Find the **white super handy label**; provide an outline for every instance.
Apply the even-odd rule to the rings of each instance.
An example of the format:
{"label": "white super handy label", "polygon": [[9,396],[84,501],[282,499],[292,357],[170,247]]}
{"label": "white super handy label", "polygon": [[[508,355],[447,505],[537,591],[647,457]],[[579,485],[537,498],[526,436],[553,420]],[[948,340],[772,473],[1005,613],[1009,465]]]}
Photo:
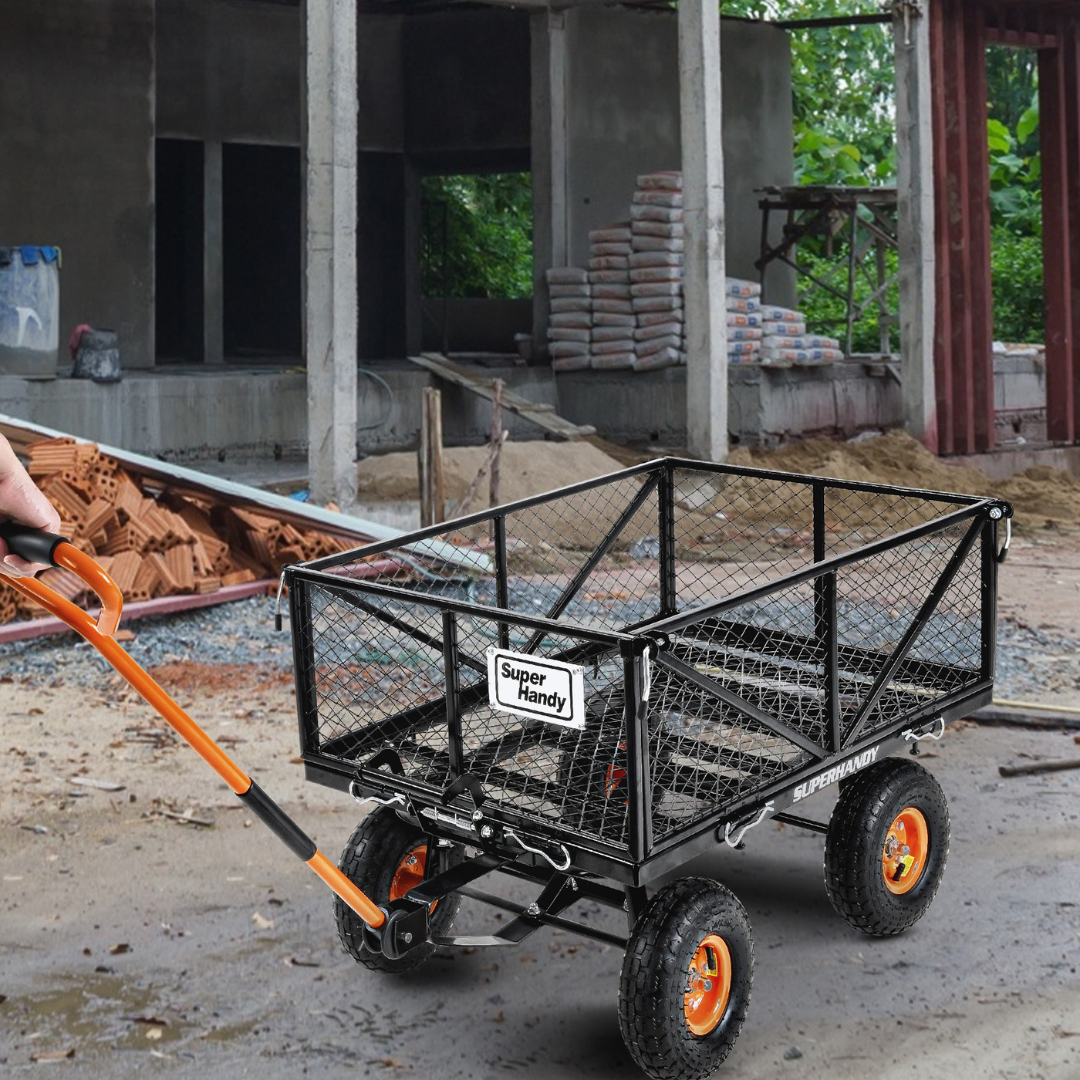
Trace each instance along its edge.
{"label": "white super handy label", "polygon": [[486,651],[489,686],[489,702],[492,708],[566,727],[583,729],[585,725],[584,686],[584,671],[582,667],[555,660],[534,657],[492,647]]}

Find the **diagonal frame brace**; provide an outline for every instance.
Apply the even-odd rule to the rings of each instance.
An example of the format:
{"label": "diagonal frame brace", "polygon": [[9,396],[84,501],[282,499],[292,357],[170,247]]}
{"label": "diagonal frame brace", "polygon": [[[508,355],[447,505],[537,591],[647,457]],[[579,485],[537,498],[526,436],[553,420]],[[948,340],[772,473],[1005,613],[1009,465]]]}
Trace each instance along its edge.
{"label": "diagonal frame brace", "polygon": [[906,658],[916,639],[931,617],[960,568],[966,560],[984,527],[984,519],[975,517],[939,578],[887,662],[878,674],[867,697],[864,701],[843,744],[845,749],[857,738],[887,687]]}
{"label": "diagonal frame brace", "polygon": [[777,736],[791,742],[820,760],[827,756],[827,750],[802,733],[777,719],[739,695],[706,676],[668,652],[660,651],[657,657],[657,662],[759,724]]}

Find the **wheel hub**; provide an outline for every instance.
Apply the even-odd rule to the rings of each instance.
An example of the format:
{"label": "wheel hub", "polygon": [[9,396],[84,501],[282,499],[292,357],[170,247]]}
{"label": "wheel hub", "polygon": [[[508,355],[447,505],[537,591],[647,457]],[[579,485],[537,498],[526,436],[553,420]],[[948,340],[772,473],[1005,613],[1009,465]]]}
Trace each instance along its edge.
{"label": "wheel hub", "polygon": [[428,850],[426,844],[420,844],[407,853],[398,865],[391,883],[389,893],[389,900],[393,901],[399,899],[424,880]]}
{"label": "wheel hub", "polygon": [[902,895],[910,891],[919,881],[925,869],[929,848],[929,832],[925,817],[921,811],[909,805],[900,812],[889,827],[882,852],[882,873],[885,886],[893,894]]}
{"label": "wheel hub", "polygon": [[692,1034],[700,1037],[710,1034],[718,1025],[722,1019],[727,1006],[731,988],[732,970],[730,951],[725,941],[718,934],[710,934],[703,939],[696,951],[689,968],[686,990],[684,994],[684,1013],[687,1025]]}

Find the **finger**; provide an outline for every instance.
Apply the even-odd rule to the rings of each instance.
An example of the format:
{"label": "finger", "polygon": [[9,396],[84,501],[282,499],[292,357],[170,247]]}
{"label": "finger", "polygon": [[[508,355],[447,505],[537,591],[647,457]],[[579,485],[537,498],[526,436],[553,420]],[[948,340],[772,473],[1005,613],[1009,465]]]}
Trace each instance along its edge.
{"label": "finger", "polygon": [[0,562],[0,573],[13,577],[33,576],[39,569],[43,569],[27,562],[14,555],[6,555]]}

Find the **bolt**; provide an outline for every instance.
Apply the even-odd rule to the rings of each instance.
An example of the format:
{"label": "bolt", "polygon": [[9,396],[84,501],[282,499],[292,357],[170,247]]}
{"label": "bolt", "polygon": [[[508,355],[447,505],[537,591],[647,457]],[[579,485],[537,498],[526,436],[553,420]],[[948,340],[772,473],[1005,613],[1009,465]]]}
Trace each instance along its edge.
{"label": "bolt", "polygon": [[993,507],[989,512],[989,517],[994,520],[998,520],[1002,518],[1004,512],[998,507]]}
{"label": "bolt", "polygon": [[483,812],[479,809],[475,809],[472,814],[472,821],[477,823],[483,819]]}
{"label": "bolt", "polygon": [[480,830],[480,836],[485,839],[490,839],[493,834],[493,829],[488,825],[484,825]]}
{"label": "bolt", "polygon": [[412,933],[407,933],[403,935],[404,944],[410,944],[413,939]]}

